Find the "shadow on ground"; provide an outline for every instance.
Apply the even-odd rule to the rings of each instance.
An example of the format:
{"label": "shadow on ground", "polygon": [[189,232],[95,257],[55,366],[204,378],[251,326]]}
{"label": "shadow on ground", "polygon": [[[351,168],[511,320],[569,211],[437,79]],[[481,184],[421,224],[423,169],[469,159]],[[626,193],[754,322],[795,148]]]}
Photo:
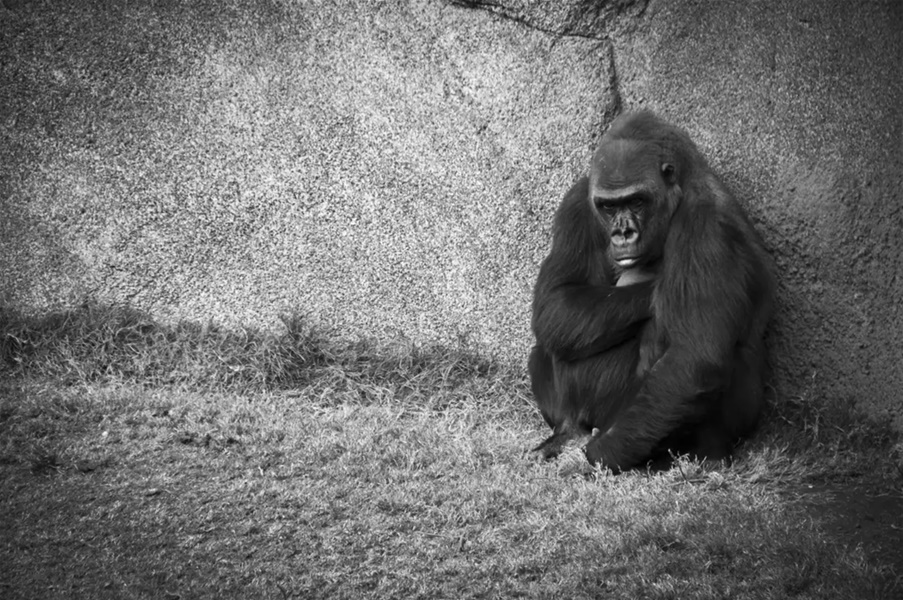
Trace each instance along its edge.
{"label": "shadow on ground", "polygon": [[822,524],[824,531],[842,543],[851,546],[861,546],[867,557],[874,562],[892,566],[898,577],[903,577],[903,493],[899,490],[889,490],[867,485],[857,486],[832,483],[805,484],[793,492],[797,497],[797,501],[817,520]]}

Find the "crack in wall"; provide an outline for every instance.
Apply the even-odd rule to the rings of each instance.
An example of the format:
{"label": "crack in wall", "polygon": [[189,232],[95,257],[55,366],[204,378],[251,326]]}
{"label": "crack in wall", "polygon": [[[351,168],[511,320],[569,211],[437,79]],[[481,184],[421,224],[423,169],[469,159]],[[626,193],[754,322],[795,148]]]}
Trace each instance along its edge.
{"label": "crack in wall", "polygon": [[620,79],[616,61],[614,45],[611,41],[607,41],[606,46],[609,74],[609,87],[612,99],[611,104],[604,112],[603,118],[605,123],[609,123],[622,112],[623,108]]}
{"label": "crack in wall", "polygon": [[602,42],[608,41],[608,35],[588,33],[577,31],[577,26],[573,20],[563,28],[559,29],[542,26],[534,20],[518,14],[503,4],[489,1],[473,0],[447,0],[448,4],[462,8],[474,10],[483,10],[504,19],[509,20],[539,32],[560,37],[574,37]]}
{"label": "crack in wall", "polygon": [[[510,2],[486,0],[445,0],[448,4],[462,8],[485,11],[504,19],[510,20],[540,32],[561,37],[574,37],[604,42],[610,41],[609,31],[618,19],[626,19],[635,21],[643,17],[649,4],[649,0],[607,2],[596,0],[578,0],[570,6],[557,9],[541,2],[529,3],[520,9],[510,6]],[[560,26],[541,23],[543,16],[549,21],[560,21]]]}
{"label": "crack in wall", "polygon": [[[623,17],[638,18],[643,16],[648,5],[648,0],[642,0],[638,2],[618,2],[613,5],[595,0],[582,0],[568,9],[561,27],[545,26],[529,16],[520,13],[504,3],[490,0],[445,0],[449,5],[470,10],[480,10],[538,32],[559,38],[578,38],[596,42],[604,46],[609,74],[609,85],[612,101],[603,111],[603,121],[609,123],[622,112],[623,105],[614,45],[608,31],[615,19]],[[628,14],[630,7],[638,7],[636,14]]]}

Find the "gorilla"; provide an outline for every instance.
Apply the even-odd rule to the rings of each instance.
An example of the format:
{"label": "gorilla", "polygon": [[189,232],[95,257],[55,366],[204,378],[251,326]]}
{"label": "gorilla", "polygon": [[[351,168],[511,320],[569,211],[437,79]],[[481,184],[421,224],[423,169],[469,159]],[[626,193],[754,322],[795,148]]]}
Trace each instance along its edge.
{"label": "gorilla", "polygon": [[675,453],[715,460],[728,457],[735,443],[754,429],[763,404],[764,332],[771,313],[775,285],[768,257],[746,214],[712,171],[687,133],[647,111],[619,116],[603,136],[593,157],[589,176],[579,179],[562,200],[554,218],[552,248],[541,266],[534,290],[532,327],[536,340],[529,359],[530,384],[539,410],[554,433],[534,450],[546,459],[556,456],[571,439],[583,444],[588,461],[619,471],[646,465],[662,468]]}

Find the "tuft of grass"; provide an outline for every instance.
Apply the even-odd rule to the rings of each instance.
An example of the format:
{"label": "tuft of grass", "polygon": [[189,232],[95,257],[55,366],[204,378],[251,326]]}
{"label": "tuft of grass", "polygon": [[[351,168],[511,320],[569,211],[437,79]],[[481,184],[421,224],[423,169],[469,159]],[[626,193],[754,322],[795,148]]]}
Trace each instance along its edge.
{"label": "tuft of grass", "polygon": [[175,384],[218,389],[229,387],[255,389],[303,384],[309,379],[313,370],[327,362],[329,357],[323,343],[301,319],[290,317],[282,319],[286,329],[280,335],[266,334],[252,329],[228,330],[212,324],[201,325],[185,322],[166,327],[139,311],[126,307],[85,304],[75,309],[57,312],[38,318],[29,318],[8,309],[0,309],[0,359],[7,370],[17,373],[31,373],[59,379],[65,382],[96,381],[141,381],[151,386]]}
{"label": "tuft of grass", "polygon": [[890,420],[879,420],[858,408],[853,400],[828,400],[813,393],[807,393],[801,396],[784,399],[769,406],[763,418],[764,425],[757,439],[758,447],[780,448],[784,455],[798,457],[795,462],[798,472],[794,474],[795,479],[825,481],[858,478],[895,480],[903,477],[903,445],[900,433],[894,430]]}
{"label": "tuft of grass", "polygon": [[[439,381],[442,387],[452,386],[473,376],[488,377],[499,369],[491,363],[457,348],[419,348],[402,339],[381,348],[369,339],[347,344],[329,343],[299,316],[282,316],[283,331],[274,333],[248,328],[232,330],[213,325],[184,322],[166,326],[134,308],[86,303],[76,308],[34,318],[0,307],[0,369],[12,374],[29,374],[58,379],[65,383],[124,381],[152,386],[182,386],[196,389],[260,391],[297,388],[318,379],[344,388],[355,381],[362,393],[379,395],[379,385],[407,385],[410,393],[415,393],[421,380]],[[365,390],[364,382],[370,382],[371,390]]]}

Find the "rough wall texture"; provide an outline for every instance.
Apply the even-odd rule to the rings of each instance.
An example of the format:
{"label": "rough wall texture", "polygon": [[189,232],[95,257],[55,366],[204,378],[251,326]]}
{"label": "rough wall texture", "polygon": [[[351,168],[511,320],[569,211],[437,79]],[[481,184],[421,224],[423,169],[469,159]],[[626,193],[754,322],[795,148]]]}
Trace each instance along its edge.
{"label": "rough wall texture", "polygon": [[[300,312],[345,331],[444,340],[470,336],[478,344],[523,351],[528,335],[528,299],[556,198],[582,170],[611,105],[610,56],[605,46],[579,38],[559,39],[490,15],[426,1],[385,3],[307,3],[262,11],[250,1],[211,18],[213,30],[197,27],[208,15],[133,3],[128,10],[71,8],[21,10],[7,24],[7,121],[2,133],[13,167],[3,179],[4,243],[0,269],[10,282],[2,302],[42,307],[90,296],[105,302],[129,302],[170,317],[264,324],[277,323],[279,313]],[[90,22],[104,21],[113,40],[96,40]],[[85,64],[85,57],[100,53],[104,64]]]}
{"label": "rough wall texture", "polygon": [[163,317],[275,326],[280,313],[297,312],[351,335],[396,336],[443,342],[465,337],[487,351],[522,362],[530,344],[529,305],[533,280],[547,248],[551,216],[563,192],[586,168],[591,150],[607,121],[619,110],[648,106],[687,128],[756,220],[775,258],[781,279],[780,306],[770,338],[778,395],[807,394],[860,402],[880,417],[889,411],[902,427],[903,257],[903,4],[897,1],[781,0],[717,3],[686,0],[639,2],[538,1],[242,2],[35,2],[3,0],[0,26],[0,303],[36,312],[81,301],[128,302]]}

